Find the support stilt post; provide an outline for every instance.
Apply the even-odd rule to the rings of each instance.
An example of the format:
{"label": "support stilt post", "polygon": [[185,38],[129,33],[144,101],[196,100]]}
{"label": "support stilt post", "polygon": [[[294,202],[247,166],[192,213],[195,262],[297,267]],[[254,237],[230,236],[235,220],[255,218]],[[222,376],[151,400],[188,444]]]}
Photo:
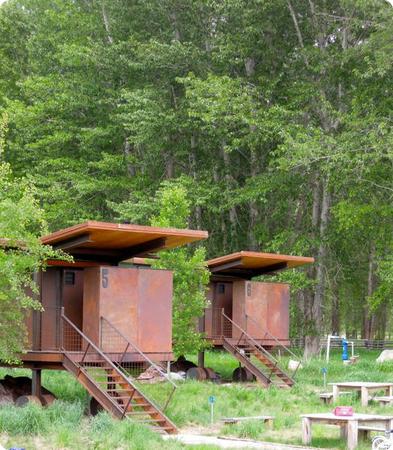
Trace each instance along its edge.
{"label": "support stilt post", "polygon": [[32,395],[41,398],[41,369],[32,369]]}
{"label": "support stilt post", "polygon": [[[198,351],[198,367],[204,368],[205,366],[205,355],[204,351],[200,351],[199,353]],[[200,333],[204,333],[205,331],[205,315],[203,315],[203,316],[199,318],[198,328]]]}
{"label": "support stilt post", "polygon": [[199,353],[198,351],[198,367],[204,368],[205,366],[205,353],[204,351],[200,351]]}

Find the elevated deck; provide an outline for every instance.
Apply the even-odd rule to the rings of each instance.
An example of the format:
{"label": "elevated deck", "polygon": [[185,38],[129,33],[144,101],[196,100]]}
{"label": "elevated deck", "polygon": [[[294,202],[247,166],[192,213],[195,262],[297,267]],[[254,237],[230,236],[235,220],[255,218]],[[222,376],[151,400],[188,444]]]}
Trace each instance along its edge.
{"label": "elevated deck", "polygon": [[[43,350],[39,351],[35,350],[30,350],[20,355],[21,365],[3,364],[3,366],[33,369],[41,369],[64,370],[63,361],[64,363],[64,353],[59,350]],[[112,362],[117,363],[121,361],[124,364],[132,365],[137,364],[144,364],[145,360],[138,352],[130,352],[128,353],[106,353]],[[145,353],[152,361],[159,362],[172,361],[174,358],[173,353]],[[84,351],[75,351],[67,353],[72,356],[73,361],[77,362],[82,360],[84,355]],[[93,360],[89,362],[94,362]]]}

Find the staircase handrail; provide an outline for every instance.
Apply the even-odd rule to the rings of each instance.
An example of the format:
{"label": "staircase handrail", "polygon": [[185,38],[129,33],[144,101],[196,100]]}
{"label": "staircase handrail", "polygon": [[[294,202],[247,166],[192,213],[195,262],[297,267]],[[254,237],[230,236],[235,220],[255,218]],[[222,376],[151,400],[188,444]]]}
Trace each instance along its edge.
{"label": "staircase handrail", "polygon": [[[251,336],[236,323],[225,314],[223,308],[222,310],[222,316],[226,319],[230,321],[235,327],[243,333],[247,340],[251,342],[259,351],[267,356],[270,360],[274,362],[276,366],[279,364],[278,360],[269,352],[261,345],[256,342]],[[280,369],[288,378],[293,379],[293,374],[291,378],[281,369]],[[224,335],[223,338],[225,339]]]}
{"label": "staircase handrail", "polygon": [[[265,330],[265,334],[269,335],[276,343],[286,351],[293,357],[294,357],[296,361],[299,359],[297,355],[293,352],[286,346],[283,344],[273,335],[267,330]],[[299,361],[299,363],[291,375],[292,379],[294,379],[297,372],[301,363],[301,361]],[[251,319],[254,323],[254,324],[258,325],[258,324],[251,316],[247,315],[246,316],[246,320]]]}
{"label": "staircase handrail", "polygon": [[[252,344],[268,357],[274,361],[276,363],[278,363],[278,360],[269,352],[259,344],[244,330],[235,322],[226,315],[222,309],[222,316],[227,320],[239,330],[242,332],[247,340],[251,341]],[[224,335],[223,338],[225,337]]]}
{"label": "staircase handrail", "polygon": [[[265,334],[266,335],[267,335],[272,339],[281,347],[288,353],[295,358],[298,359],[298,356],[293,352],[286,346],[281,342],[271,333],[267,330],[264,330]],[[255,325],[259,326],[259,325],[251,316],[247,315],[246,314],[246,319],[248,320],[250,319]]]}
{"label": "staircase handrail", "polygon": [[106,322],[114,331],[124,339],[124,341],[134,348],[139,355],[143,358],[152,366],[171,384],[172,384],[175,389],[178,387],[165,371],[155,363],[141,350],[133,343],[127,338],[125,337],[123,333],[114,326],[109,320],[102,316],[100,318],[102,322]]}
{"label": "staircase handrail", "polygon": [[[132,387],[136,392],[140,392],[140,390],[131,377],[127,376],[108,358],[106,354],[85,335],[64,313],[64,307],[62,307],[60,316],[61,320],[68,324],[90,347],[98,353],[103,360],[116,372],[124,382]],[[142,394],[145,399],[155,410],[161,414],[165,414],[163,412],[166,408],[170,400],[175,389],[173,389],[172,393],[166,402],[164,409],[161,408],[153,401],[144,394]],[[68,352],[64,347],[63,322],[60,322],[61,324],[60,347],[66,357]],[[95,385],[99,388],[95,380],[91,378],[80,364],[74,361],[73,361],[76,366],[86,374]],[[107,399],[108,398],[115,407],[119,409],[119,405],[115,402],[111,396],[108,396],[106,392],[100,389]],[[126,410],[124,408],[123,413],[123,417]],[[170,419],[166,418],[164,419],[170,422]],[[87,353],[87,348],[85,354]]]}
{"label": "staircase handrail", "polygon": [[[77,326],[66,316],[65,317],[63,309],[62,307],[61,318],[69,325],[94,349],[105,361],[112,368],[123,378],[123,380],[132,385],[133,388],[137,389],[131,378],[125,376],[111,360],[107,357],[105,353],[96,346]],[[61,349],[67,354],[67,350],[63,346],[61,341]],[[64,338],[61,334],[61,340]]]}

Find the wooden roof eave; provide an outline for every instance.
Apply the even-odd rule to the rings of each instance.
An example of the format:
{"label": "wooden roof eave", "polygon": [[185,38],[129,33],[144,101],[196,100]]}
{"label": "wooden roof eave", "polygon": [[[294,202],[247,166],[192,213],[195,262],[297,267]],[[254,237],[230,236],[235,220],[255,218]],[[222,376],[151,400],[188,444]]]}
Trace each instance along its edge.
{"label": "wooden roof eave", "polygon": [[300,266],[314,262],[314,258],[265,253],[243,251],[232,254],[212,259],[207,262],[209,270],[214,278],[225,276],[232,277],[239,279],[250,279],[257,276],[269,274],[274,274],[279,271]]}
{"label": "wooden roof eave", "polygon": [[206,239],[208,235],[207,231],[182,229],[152,227],[129,224],[117,224],[93,221],[89,221],[63,230],[60,230],[42,238],[42,242],[52,246],[56,249],[61,249],[72,255],[76,260],[89,261],[99,261],[111,264],[115,264],[133,257],[151,256],[162,250],[178,247],[199,240]]}

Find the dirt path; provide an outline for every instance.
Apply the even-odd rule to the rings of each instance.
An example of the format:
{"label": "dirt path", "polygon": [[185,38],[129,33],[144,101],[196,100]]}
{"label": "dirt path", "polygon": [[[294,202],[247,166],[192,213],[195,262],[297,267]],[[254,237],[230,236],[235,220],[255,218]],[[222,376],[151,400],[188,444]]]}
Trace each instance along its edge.
{"label": "dirt path", "polygon": [[292,449],[307,450],[316,450],[312,447],[308,447],[275,443],[232,438],[210,436],[194,434],[182,433],[177,435],[169,435],[163,436],[165,440],[175,439],[186,445],[196,445],[201,444],[214,445],[221,448],[243,449],[252,448],[263,450],[288,450]]}

